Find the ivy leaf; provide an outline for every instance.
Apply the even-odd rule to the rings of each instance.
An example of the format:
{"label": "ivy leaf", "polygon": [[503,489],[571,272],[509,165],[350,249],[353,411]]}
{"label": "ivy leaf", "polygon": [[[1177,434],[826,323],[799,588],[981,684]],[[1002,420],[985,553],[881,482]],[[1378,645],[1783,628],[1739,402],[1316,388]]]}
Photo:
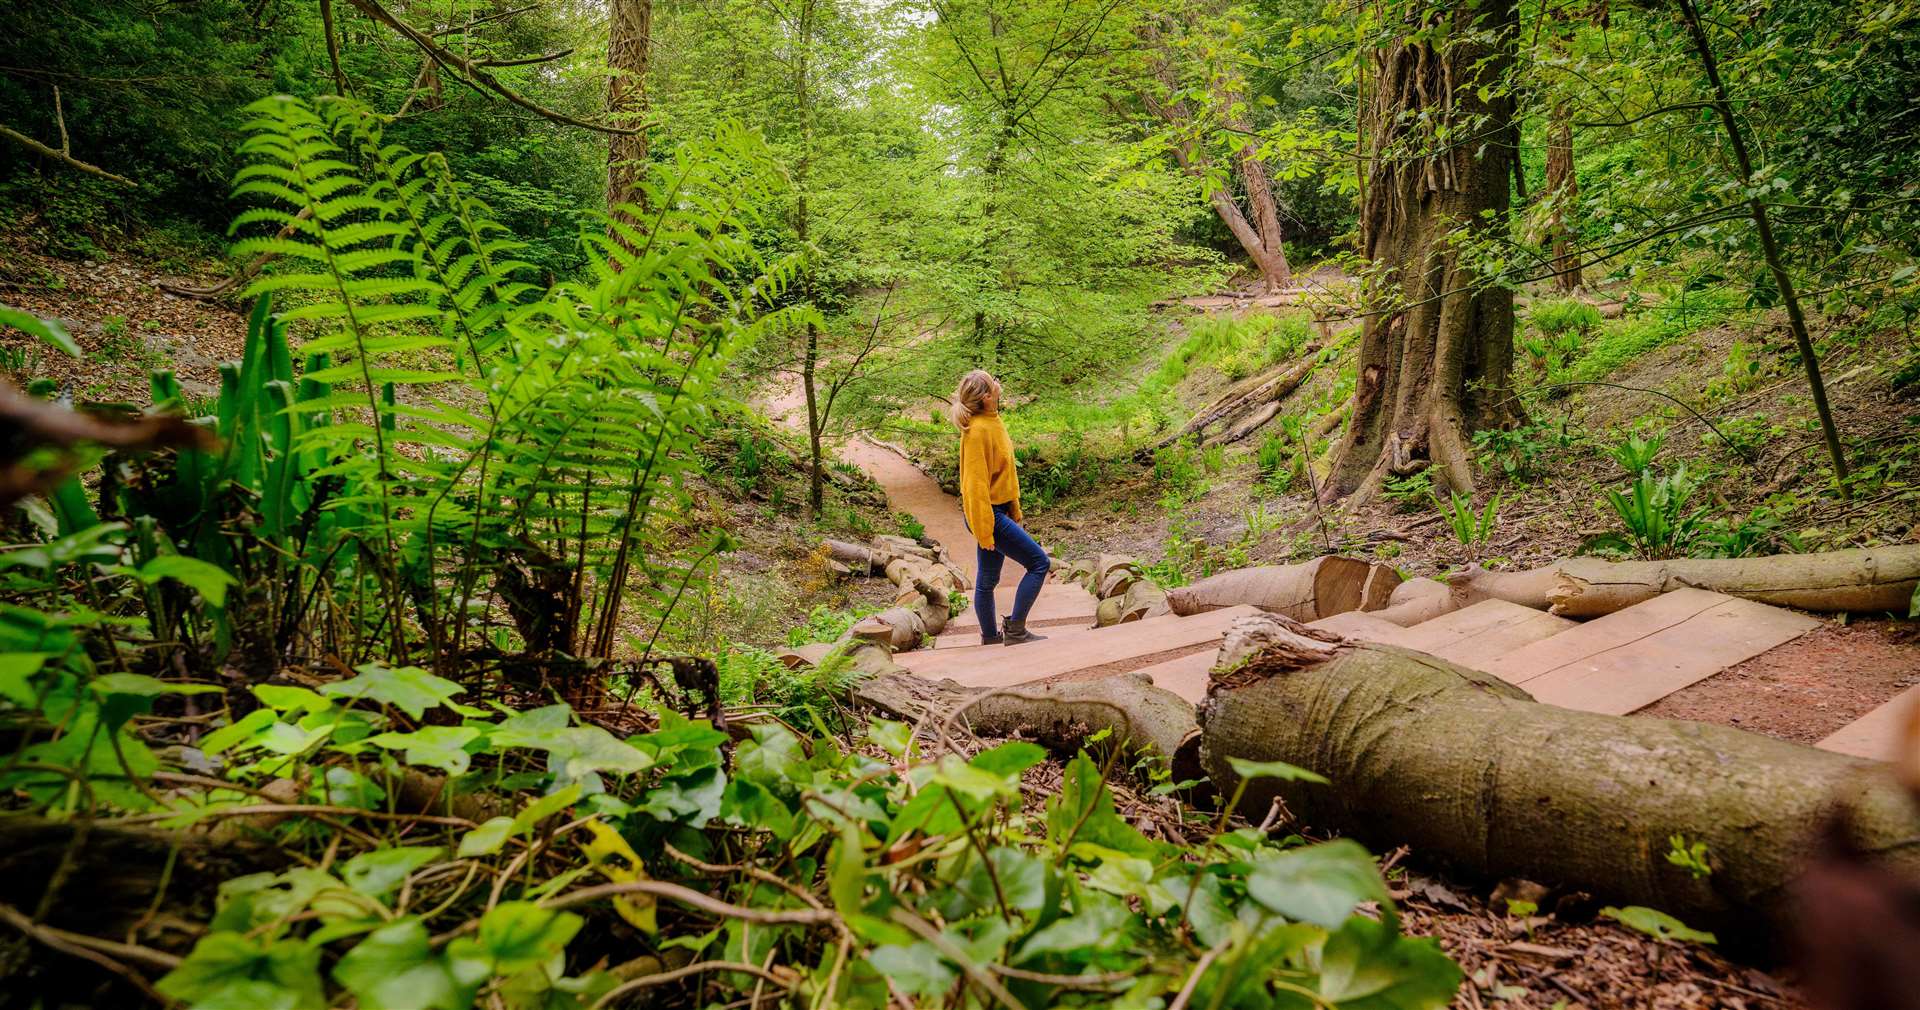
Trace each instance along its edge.
{"label": "ivy leaf", "polygon": [[1390,895],[1370,854],[1361,845],[1347,838],[1288,850],[1257,862],[1246,883],[1249,895],[1269,909],[1292,920],[1311,923],[1330,929],[1340,927],[1360,902],[1376,901],[1384,908],[1390,908]]}
{"label": "ivy leaf", "polygon": [[937,999],[950,991],[958,974],[934,947],[922,940],[908,945],[885,944],[874,948],[867,956],[868,963],[889,981],[903,991],[919,996]]}
{"label": "ivy leaf", "polygon": [[782,841],[789,839],[794,831],[794,815],[781,799],[756,782],[737,778],[728,782],[722,799],[721,816],[728,821],[739,825],[768,831]]}
{"label": "ivy leaf", "polygon": [[1440,1010],[1450,1005],[1464,975],[1433,939],[1402,937],[1391,919],[1376,920],[1354,915],[1327,939],[1321,955],[1320,994],[1343,1010]]}
{"label": "ivy leaf", "polygon": [[277,724],[277,718],[273,710],[257,709],[235,722],[211,732],[201,739],[200,749],[207,755],[217,755],[237,745],[251,740],[271,725]]}
{"label": "ivy leaf", "polygon": [[286,685],[259,684],[250,688],[256,697],[269,708],[283,712],[314,713],[327,711],[333,703],[313,691],[303,687]]}
{"label": "ivy leaf", "polygon": [[381,898],[399,888],[408,876],[421,867],[439,858],[445,850],[439,846],[408,846],[373,850],[355,856],[342,865],[341,874],[348,886],[359,893],[375,898]]}
{"label": "ivy leaf", "polygon": [[12,653],[0,653],[0,697],[22,706],[34,706],[38,701],[38,695],[29,681],[48,660],[55,658],[56,654],[48,652],[16,652]]}
{"label": "ivy leaf", "polygon": [[491,818],[464,835],[457,850],[457,857],[464,858],[494,854],[500,850],[512,833],[513,819],[504,815]]}
{"label": "ivy leaf", "polygon": [[1117,815],[1111,795],[1101,780],[1099,770],[1083,750],[1065,768],[1061,793],[1058,799],[1048,810],[1047,819],[1049,835],[1056,845],[1067,846],[1077,842],[1087,842],[1132,855],[1152,858],[1158,855],[1158,847]]}
{"label": "ivy leaf", "polygon": [[508,975],[539,967],[561,953],[585,921],[579,915],[551,910],[529,901],[512,901],[499,904],[481,919],[477,940],[477,948],[491,959],[496,973]]}
{"label": "ivy leaf", "polygon": [[736,756],[736,778],[755,782],[772,789],[791,788],[796,781],[804,778],[806,764],[805,753],[797,737],[784,727],[755,725],[750,727],[755,739],[742,744]]}
{"label": "ivy leaf", "polygon": [[1015,740],[1005,743],[978,754],[968,762],[973,767],[1006,778],[1017,779],[1021,773],[1045,760],[1048,754],[1045,749],[1031,742]]}
{"label": "ivy leaf", "polygon": [[393,706],[400,709],[416,720],[422,717],[426,709],[439,706],[465,690],[460,685],[432,674],[418,667],[387,668],[378,664],[370,663],[355,668],[359,676],[343,681],[330,683],[320,687],[320,693],[328,697],[352,700],[365,699]]}
{"label": "ivy leaf", "polygon": [[637,809],[662,822],[684,822],[696,826],[703,825],[720,814],[726,782],[724,774],[716,767],[703,767],[686,774],[667,777],[646,792],[644,802]]}
{"label": "ivy leaf", "polygon": [[154,984],[159,992],[197,1008],[287,1008],[291,1010],[320,1010],[327,1005],[319,972],[321,950],[306,940],[253,938],[236,931],[215,931],[201,938],[184,961]]}
{"label": "ivy leaf", "polygon": [[331,976],[357,998],[362,1006],[414,1010],[467,1010],[480,984],[489,974],[486,964],[468,959],[438,955],[432,950],[428,930],[417,918],[406,918],[371,932],[335,964]]}
{"label": "ivy leaf", "polygon": [[570,723],[571,708],[564,704],[556,704],[511,715],[500,723],[490,734],[490,740],[495,746],[543,749],[545,740],[550,734],[566,728]]}
{"label": "ivy leaf", "polygon": [[559,781],[570,783],[600,772],[627,774],[643,771],[653,766],[653,760],[642,750],[624,742],[597,726],[567,727],[549,734],[538,747],[549,752],[549,767],[556,773]]}
{"label": "ivy leaf", "polygon": [[1707,944],[1717,944],[1717,936],[1710,932],[1692,929],[1676,918],[1654,909],[1642,906],[1613,907],[1608,905],[1601,910],[1601,915],[1615,920],[1630,928],[1657,939],[1670,939]]}
{"label": "ivy leaf", "polygon": [[440,768],[453,776],[466,771],[470,763],[470,756],[464,748],[481,734],[479,729],[470,727],[429,726],[409,733],[387,732],[369,738],[367,742],[386,749],[404,750],[404,760],[409,764]]}
{"label": "ivy leaf", "polygon": [[[584,825],[590,837],[582,846],[594,868],[613,883],[626,883],[648,879],[644,865],[636,852],[619,832],[596,819]],[[650,935],[656,932],[657,899],[649,894],[636,892],[613,897],[614,908],[628,923]]]}

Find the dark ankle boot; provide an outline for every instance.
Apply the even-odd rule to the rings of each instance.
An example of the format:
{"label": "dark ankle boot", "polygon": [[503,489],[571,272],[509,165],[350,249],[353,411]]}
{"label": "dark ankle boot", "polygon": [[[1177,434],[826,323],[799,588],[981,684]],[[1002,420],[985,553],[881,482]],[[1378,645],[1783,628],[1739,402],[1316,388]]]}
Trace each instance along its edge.
{"label": "dark ankle boot", "polygon": [[1030,642],[1045,640],[1046,636],[1033,633],[1026,628],[1024,620],[1015,620],[1010,618],[1005,621],[1002,636],[1003,644],[1010,646]]}
{"label": "dark ankle boot", "polygon": [[980,645],[994,645],[1003,643],[1003,638],[998,635],[990,635],[982,632]]}

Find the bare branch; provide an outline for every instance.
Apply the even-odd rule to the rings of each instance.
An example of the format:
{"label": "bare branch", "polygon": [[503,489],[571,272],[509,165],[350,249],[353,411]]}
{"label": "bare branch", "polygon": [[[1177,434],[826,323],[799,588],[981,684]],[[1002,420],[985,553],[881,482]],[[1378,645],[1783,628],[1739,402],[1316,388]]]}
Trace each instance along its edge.
{"label": "bare branch", "polygon": [[130,179],[73,157],[64,151],[50,147],[4,125],[0,125],[0,134],[33,152],[77,170],[130,187],[137,187],[137,183]]}

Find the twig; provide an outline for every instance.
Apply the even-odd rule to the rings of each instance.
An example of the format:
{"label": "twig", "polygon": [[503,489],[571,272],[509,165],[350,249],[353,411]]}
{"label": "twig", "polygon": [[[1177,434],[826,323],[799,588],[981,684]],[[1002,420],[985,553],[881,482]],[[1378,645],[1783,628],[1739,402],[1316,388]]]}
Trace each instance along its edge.
{"label": "twig", "polygon": [[1205,972],[1224,950],[1230,941],[1223,940],[1209,949],[1208,949],[1196,963],[1187,980],[1172,1003],[1168,1006],[1168,1010],[1183,1010],[1189,1003],[1201,978]]}
{"label": "twig", "polygon": [[542,903],[548,909],[564,909],[610,897],[639,893],[665,898],[693,907],[717,916],[765,925],[817,925],[838,923],[839,917],[833,910],[817,908],[791,909],[759,909],[730,904],[680,885],[655,880],[637,880],[586,887],[554,897]]}
{"label": "twig", "polygon": [[710,875],[722,875],[730,873],[741,873],[755,880],[780,888],[813,908],[825,910],[825,906],[812,894],[777,875],[756,866],[744,864],[713,864],[702,861],[680,850],[668,842],[662,841],[663,850],[672,858]]}
{"label": "twig", "polygon": [[92,962],[125,979],[158,1003],[170,1007],[179,1005],[160,993],[137,971],[106,953],[110,950],[129,959],[138,960],[170,970],[180,964],[178,959],[158,951],[86,937],[31,922],[26,916],[10,905],[0,904],[0,919],[35,941],[66,954]]}
{"label": "twig", "polygon": [[665,984],[693,975],[716,971],[728,971],[752,974],[777,985],[786,990],[791,990],[792,984],[776,974],[749,963],[726,961],[707,961],[694,963],[675,969],[633,979],[610,990],[592,1005],[595,1010],[607,1006],[618,997],[640,989]]}
{"label": "twig", "polygon": [[889,912],[890,919],[910,930],[933,946],[944,956],[958,965],[968,977],[1010,1010],[1026,1010],[1023,1004],[991,974],[981,968],[949,938],[925,920],[901,907],[896,907]]}

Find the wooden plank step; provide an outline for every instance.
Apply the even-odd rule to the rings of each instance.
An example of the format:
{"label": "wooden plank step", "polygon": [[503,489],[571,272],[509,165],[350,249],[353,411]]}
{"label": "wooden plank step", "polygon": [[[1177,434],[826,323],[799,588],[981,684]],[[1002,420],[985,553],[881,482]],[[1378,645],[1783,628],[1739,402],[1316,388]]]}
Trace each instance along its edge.
{"label": "wooden plank step", "polygon": [[1486,662],[1482,669],[1524,688],[1539,701],[1571,709],[1623,715],[1815,628],[1819,621],[1787,610],[1697,589],[1680,589],[1577,626]]}
{"label": "wooden plank step", "polygon": [[1205,697],[1210,681],[1210,672],[1218,654],[1217,648],[1204,648],[1193,653],[1144,667],[1136,672],[1150,677],[1154,685],[1171,692],[1196,705]]}
{"label": "wooden plank step", "polygon": [[1349,611],[1308,622],[1308,626],[1334,632],[1348,638],[1374,643],[1400,645],[1410,629],[1401,626],[1361,611]]}
{"label": "wooden plank step", "polygon": [[1071,675],[1092,676],[1108,670],[1135,669],[1192,652],[1216,649],[1228,626],[1241,617],[1259,613],[1254,607],[1239,606],[1188,617],[1170,615],[1099,629],[1047,631],[1048,640],[1011,647],[996,645],[909,651],[895,655],[895,663],[921,676],[950,678],[965,686],[985,688],[1002,687]]}
{"label": "wooden plank step", "polygon": [[1482,669],[1494,659],[1578,626],[1578,622],[1504,600],[1489,599],[1400,630],[1400,638],[1393,643],[1474,669]]}
{"label": "wooden plank step", "polygon": [[[1064,622],[1077,621],[1087,626],[1092,626],[1099,600],[1077,584],[1050,581],[1043,588],[1028,616],[1029,624],[1038,626],[1040,622]],[[1009,565],[995,593],[996,613],[1003,619],[1012,609],[1017,588],[1017,565]],[[971,604],[972,595],[969,591],[969,606],[964,612],[952,618],[943,634],[966,634],[977,638],[979,626],[977,615]]]}
{"label": "wooden plank step", "polygon": [[1849,755],[1883,761],[1895,760],[1904,742],[1909,719],[1920,718],[1920,684],[1910,688],[1856,720],[1844,726],[1818,743],[1818,748]]}

